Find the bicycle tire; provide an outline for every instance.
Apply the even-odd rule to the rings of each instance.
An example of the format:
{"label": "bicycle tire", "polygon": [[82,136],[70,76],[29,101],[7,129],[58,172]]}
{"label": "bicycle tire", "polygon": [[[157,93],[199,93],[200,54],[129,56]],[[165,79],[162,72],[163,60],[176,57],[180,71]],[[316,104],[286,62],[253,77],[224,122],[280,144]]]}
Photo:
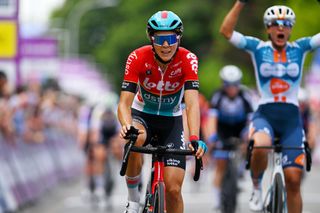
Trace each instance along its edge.
{"label": "bicycle tire", "polygon": [[285,196],[284,195],[285,191],[283,182],[282,177],[278,172],[275,176],[274,181],[272,195],[272,206],[271,213],[283,213],[284,207],[284,200],[283,200]]}
{"label": "bicycle tire", "polygon": [[165,190],[164,183],[159,183],[156,187],[154,194],[153,201],[153,213],[165,213],[165,205],[164,194]]}
{"label": "bicycle tire", "polygon": [[223,183],[222,181],[221,201],[221,209],[222,213],[235,213],[236,209],[237,201],[238,188],[237,181],[237,174],[235,166],[231,161],[233,160],[229,160],[224,176]]}

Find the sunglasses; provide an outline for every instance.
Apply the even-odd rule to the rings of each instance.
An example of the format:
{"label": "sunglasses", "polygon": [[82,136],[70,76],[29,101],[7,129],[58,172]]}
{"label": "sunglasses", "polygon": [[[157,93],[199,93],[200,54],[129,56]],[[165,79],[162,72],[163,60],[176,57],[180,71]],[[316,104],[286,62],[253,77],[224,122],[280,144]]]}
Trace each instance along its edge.
{"label": "sunglasses", "polygon": [[178,41],[179,36],[175,34],[165,34],[163,35],[153,35],[152,38],[153,43],[158,46],[162,46],[163,45],[165,41],[170,45],[168,46],[171,46],[177,43]]}
{"label": "sunglasses", "polygon": [[269,27],[274,26],[281,26],[291,28],[293,27],[293,23],[291,21],[287,20],[275,20],[268,24]]}

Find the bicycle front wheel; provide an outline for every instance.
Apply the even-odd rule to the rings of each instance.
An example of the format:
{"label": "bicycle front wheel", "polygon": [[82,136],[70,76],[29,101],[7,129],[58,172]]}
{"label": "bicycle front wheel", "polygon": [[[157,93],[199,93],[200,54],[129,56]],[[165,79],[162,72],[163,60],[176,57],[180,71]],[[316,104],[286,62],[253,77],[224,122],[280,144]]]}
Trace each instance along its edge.
{"label": "bicycle front wheel", "polygon": [[159,183],[156,187],[154,194],[153,201],[153,213],[164,213],[166,212],[165,207],[165,190],[164,183]]}
{"label": "bicycle front wheel", "polygon": [[272,195],[272,208],[271,213],[283,213],[284,211],[284,207],[285,191],[284,184],[282,178],[282,177],[279,173],[275,175],[273,187]]}

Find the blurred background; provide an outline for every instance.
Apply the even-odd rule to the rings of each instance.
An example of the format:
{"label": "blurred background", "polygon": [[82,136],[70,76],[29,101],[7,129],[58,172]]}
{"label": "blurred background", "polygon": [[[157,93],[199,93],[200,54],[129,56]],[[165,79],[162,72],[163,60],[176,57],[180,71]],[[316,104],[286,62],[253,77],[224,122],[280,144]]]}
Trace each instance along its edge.
{"label": "blurred background", "polygon": [[[107,139],[111,141],[106,149],[102,148],[92,151],[100,157],[100,163],[110,165],[106,169],[112,177],[112,189],[106,190],[104,196],[110,192],[110,200],[92,208],[92,200],[87,200],[87,191],[88,173],[99,169],[90,167],[82,150],[86,141],[91,140],[96,142],[101,140],[100,128],[105,122],[109,124],[115,120],[115,111],[126,60],[131,51],[149,43],[145,32],[147,19],[158,10],[172,10],[181,17],[185,29],[181,44],[199,57],[199,74],[202,92],[207,99],[221,84],[218,73],[221,67],[227,64],[234,64],[240,67],[244,73],[243,83],[254,91],[255,87],[254,71],[249,55],[231,46],[219,33],[219,28],[224,16],[233,4],[234,0],[176,0],[172,1],[150,0],[0,0],[0,213],[5,212],[119,212],[123,210],[126,198],[125,184],[118,174],[122,147],[122,142],[118,139],[116,129]],[[304,89],[301,95],[301,105],[310,119],[310,138],[313,148],[314,169],[307,176],[304,187],[305,212],[318,212],[317,207],[320,207],[320,185],[315,181],[320,179],[320,149],[316,148],[320,140],[320,53],[320,49],[306,56],[302,85]],[[300,0],[250,0],[241,15],[236,29],[245,34],[267,39],[262,19],[265,9],[271,5],[282,4],[292,7],[298,17],[290,40],[319,33],[320,27],[319,17],[320,4],[315,0],[306,1]],[[200,209],[208,213],[211,208],[210,192],[205,185],[211,184],[212,168],[208,159],[208,166],[203,175],[201,187],[194,185],[188,175],[184,189],[186,212],[194,212]],[[247,212],[250,181],[246,177],[242,182],[243,190],[241,194],[239,212]],[[109,120],[108,112],[112,112]],[[197,199],[193,196],[197,192]]]}

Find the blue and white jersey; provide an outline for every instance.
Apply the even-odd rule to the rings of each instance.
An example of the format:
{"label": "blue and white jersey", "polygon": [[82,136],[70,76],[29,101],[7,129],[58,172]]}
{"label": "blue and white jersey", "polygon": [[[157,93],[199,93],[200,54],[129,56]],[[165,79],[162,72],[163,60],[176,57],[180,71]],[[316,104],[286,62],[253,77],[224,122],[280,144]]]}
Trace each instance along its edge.
{"label": "blue and white jersey", "polygon": [[250,53],[254,66],[257,82],[257,86],[261,96],[259,103],[259,105],[269,103],[281,102],[284,103],[290,103],[298,105],[298,100],[297,96],[302,76],[303,65],[305,56],[307,52],[317,48],[320,46],[320,33],[312,37],[305,37],[292,42],[288,42],[286,47],[280,52],[273,48],[271,41],[265,41],[249,36],[245,36],[238,32],[234,31],[230,41],[233,45]]}

